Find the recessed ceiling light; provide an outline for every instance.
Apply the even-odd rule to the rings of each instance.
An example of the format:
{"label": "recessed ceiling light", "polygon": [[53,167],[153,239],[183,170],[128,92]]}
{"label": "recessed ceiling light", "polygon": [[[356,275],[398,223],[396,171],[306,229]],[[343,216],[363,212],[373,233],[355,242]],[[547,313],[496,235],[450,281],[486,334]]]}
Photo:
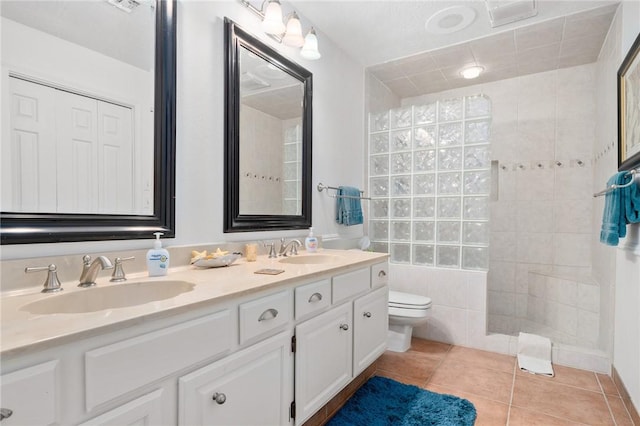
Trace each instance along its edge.
{"label": "recessed ceiling light", "polygon": [[427,20],[425,27],[428,32],[435,34],[450,34],[461,30],[469,26],[475,20],[476,14],[475,10],[467,6],[454,6],[442,10],[436,13]]}
{"label": "recessed ceiling light", "polygon": [[484,67],[480,66],[472,66],[462,70],[460,73],[464,79],[472,79],[476,78],[484,71]]}

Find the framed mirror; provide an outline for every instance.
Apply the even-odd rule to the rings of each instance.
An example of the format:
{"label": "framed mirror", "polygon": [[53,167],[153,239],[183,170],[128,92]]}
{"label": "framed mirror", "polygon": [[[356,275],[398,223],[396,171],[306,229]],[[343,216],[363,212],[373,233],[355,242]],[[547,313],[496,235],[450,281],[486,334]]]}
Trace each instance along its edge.
{"label": "framed mirror", "polygon": [[269,230],[302,229],[311,227],[312,119],[312,74],[301,66],[286,58],[236,25],[233,21],[225,17],[225,199],[224,232],[235,232]]}
{"label": "framed mirror", "polygon": [[2,79],[3,87],[2,104],[2,207],[0,227],[2,244],[41,243],[148,238],[155,232],[163,232],[165,237],[175,237],[175,216],[176,0],[146,0],[135,2],[81,2],[69,0],[33,1],[9,1],[0,3],[2,26]]}

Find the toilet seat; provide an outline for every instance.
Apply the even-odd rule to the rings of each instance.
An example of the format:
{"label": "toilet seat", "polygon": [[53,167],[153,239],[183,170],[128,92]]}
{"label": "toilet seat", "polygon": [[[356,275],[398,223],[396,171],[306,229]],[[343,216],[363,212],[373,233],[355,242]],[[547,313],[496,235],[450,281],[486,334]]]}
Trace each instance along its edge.
{"label": "toilet seat", "polygon": [[395,291],[389,291],[389,300],[388,304],[389,308],[393,308],[413,310],[425,310],[431,308],[432,301],[430,298],[418,295],[411,294]]}

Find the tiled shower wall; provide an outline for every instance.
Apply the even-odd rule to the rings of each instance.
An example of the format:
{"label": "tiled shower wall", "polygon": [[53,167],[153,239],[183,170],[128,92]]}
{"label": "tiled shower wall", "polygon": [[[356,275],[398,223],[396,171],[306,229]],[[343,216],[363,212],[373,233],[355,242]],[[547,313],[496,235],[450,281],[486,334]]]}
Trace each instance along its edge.
{"label": "tiled shower wall", "polygon": [[[509,334],[519,332],[534,308],[529,306],[529,272],[538,272],[557,277],[573,277],[591,282],[592,191],[592,164],[596,117],[595,108],[595,63],[525,76],[402,100],[404,105],[413,105],[481,93],[492,100],[492,116],[491,159],[499,163],[498,200],[491,202],[490,260],[487,297],[488,331]],[[598,340],[598,324],[576,318],[576,337],[560,343],[581,344],[579,336],[586,336],[584,347]],[[545,313],[557,323],[573,320],[560,311],[551,309]],[[598,292],[594,291],[583,297],[582,302],[592,307],[599,306]]]}

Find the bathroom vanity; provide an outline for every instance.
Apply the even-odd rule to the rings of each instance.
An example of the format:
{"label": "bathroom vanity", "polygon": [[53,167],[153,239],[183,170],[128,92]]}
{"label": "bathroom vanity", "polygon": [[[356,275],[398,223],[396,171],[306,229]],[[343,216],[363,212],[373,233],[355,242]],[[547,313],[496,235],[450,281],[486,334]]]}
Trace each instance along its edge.
{"label": "bathroom vanity", "polygon": [[[125,284],[110,283],[106,276],[92,289],[77,288],[74,283],[63,283],[64,291],[56,294],[29,293],[2,297],[2,352],[1,403],[6,424],[79,424],[228,425],[232,424],[301,425],[375,360],[386,349],[388,278],[387,255],[353,250],[322,250],[319,254],[271,260],[264,256],[251,263],[242,260],[230,267],[202,270],[189,267],[176,268],[165,278],[130,277]],[[276,276],[254,273],[264,268],[285,270]],[[146,303],[145,294],[156,285],[159,292]],[[88,303],[93,291],[100,301]]]}

